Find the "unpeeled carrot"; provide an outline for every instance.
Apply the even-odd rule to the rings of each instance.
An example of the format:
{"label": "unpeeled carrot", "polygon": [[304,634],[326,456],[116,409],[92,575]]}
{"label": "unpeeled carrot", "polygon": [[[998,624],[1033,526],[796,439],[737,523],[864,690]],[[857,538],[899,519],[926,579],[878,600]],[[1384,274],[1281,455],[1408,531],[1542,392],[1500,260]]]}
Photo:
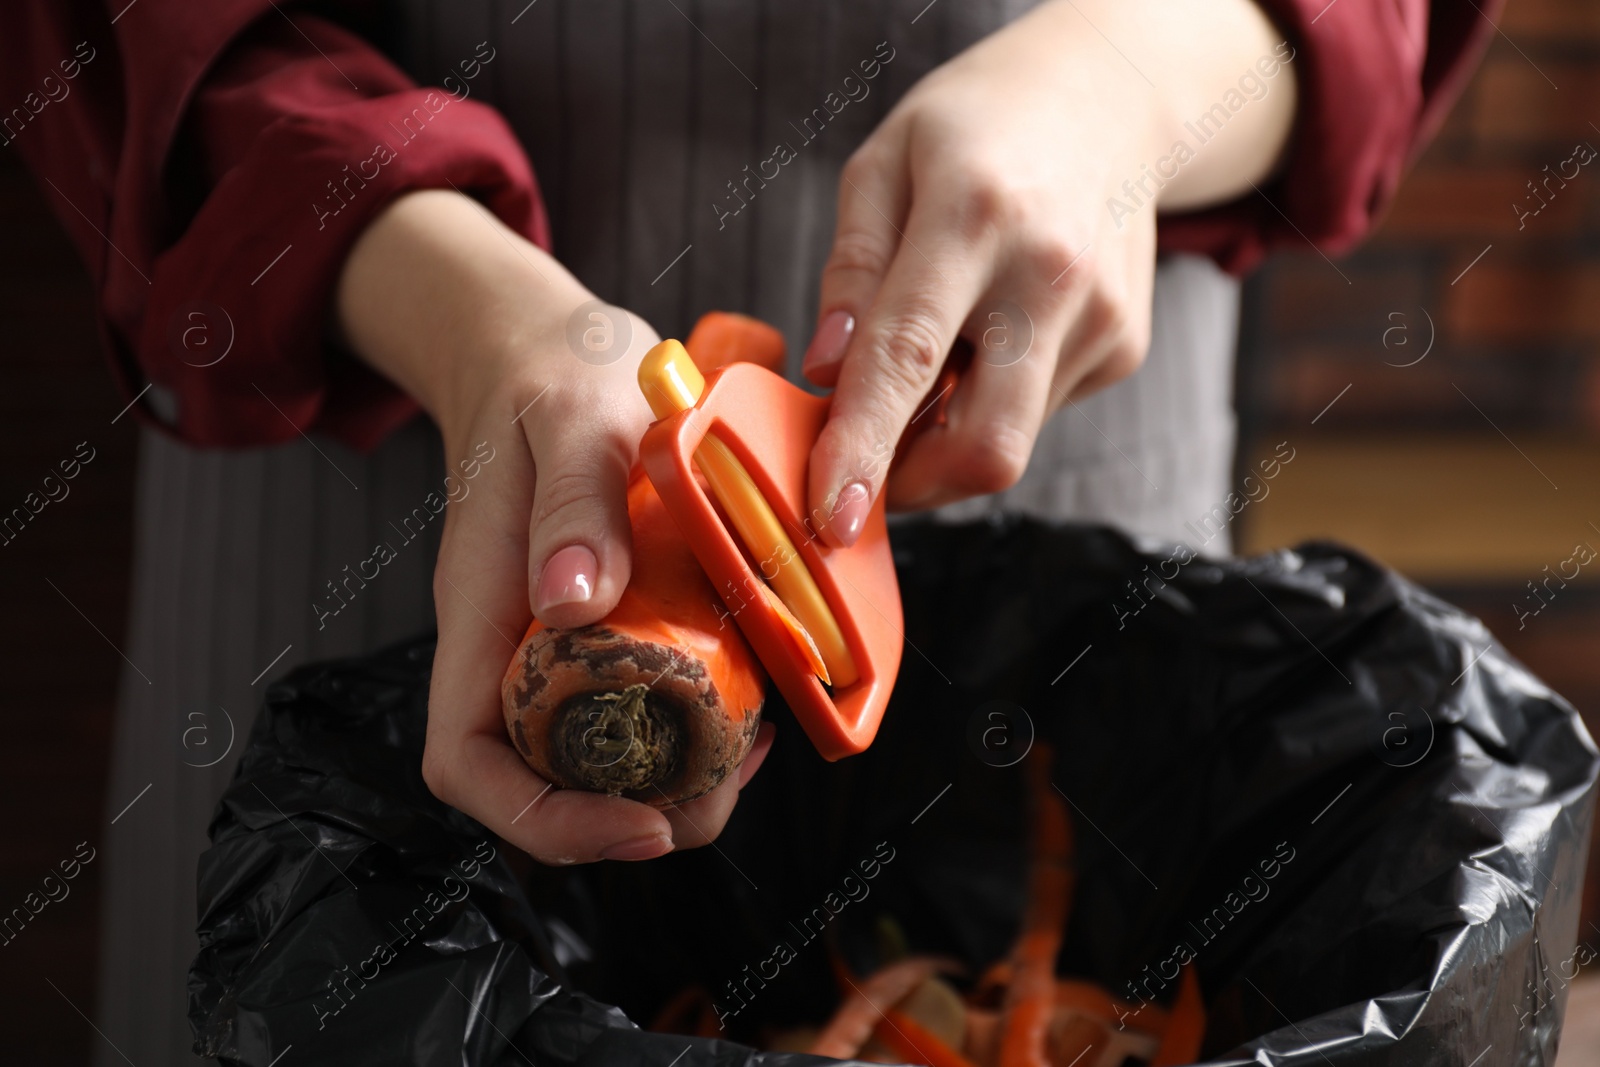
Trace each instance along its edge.
{"label": "unpeeled carrot", "polygon": [[[658,807],[672,806],[710,792],[737,768],[751,749],[760,719],[767,676],[641,467],[635,467],[627,490],[633,552],[632,576],[616,608],[600,624],[555,630],[534,619],[502,680],[502,708],[513,743],[532,768],[555,786],[616,794]],[[781,355],[782,335],[745,316],[708,316],[690,337],[690,355],[697,360],[771,359],[774,344]]]}
{"label": "unpeeled carrot", "polygon": [[613,793],[661,808],[700,796],[722,782],[743,760],[754,740],[764,696],[765,675],[648,479],[636,471],[627,493],[634,554],[633,575],[616,608],[601,622],[584,628],[552,629],[533,621],[502,681],[502,705],[514,744],[535,772],[559,787]]}

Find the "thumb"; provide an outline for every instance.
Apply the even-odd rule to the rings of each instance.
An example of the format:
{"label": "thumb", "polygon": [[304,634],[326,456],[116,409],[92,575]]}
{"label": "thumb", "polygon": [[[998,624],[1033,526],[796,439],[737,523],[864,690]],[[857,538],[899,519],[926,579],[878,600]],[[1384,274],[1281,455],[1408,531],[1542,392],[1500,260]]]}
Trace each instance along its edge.
{"label": "thumb", "polygon": [[544,412],[537,427],[524,426],[535,463],[535,489],[529,536],[529,596],[534,616],[547,626],[564,627],[587,625],[603,618],[615,607],[631,575],[630,530],[627,507],[627,486],[639,439],[650,418],[641,396],[633,394],[558,399]]}

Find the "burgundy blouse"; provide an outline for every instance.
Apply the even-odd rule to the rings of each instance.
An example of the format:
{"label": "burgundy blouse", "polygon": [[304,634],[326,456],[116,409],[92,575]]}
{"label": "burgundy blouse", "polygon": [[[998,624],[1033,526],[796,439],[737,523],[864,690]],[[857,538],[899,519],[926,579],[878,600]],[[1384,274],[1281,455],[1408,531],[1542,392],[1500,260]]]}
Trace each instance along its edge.
{"label": "burgundy blouse", "polygon": [[[452,186],[476,197],[510,226],[547,248],[549,229],[533,173],[512,131],[493,107],[414,84],[369,42],[324,18],[261,0],[24,0],[13,6],[0,45],[0,147],[20,152],[89,266],[113,371],[130,401],[153,383],[176,400],[176,418],[168,424],[141,402],[140,416],[195,445],[245,447],[281,442],[313,427],[358,448],[370,448],[417,412],[414,400],[328,340],[331,299],[341,264],[364,225],[395,196],[411,189]],[[1160,248],[1209,255],[1231,272],[1245,273],[1272,247],[1313,242],[1326,253],[1346,250],[1368,232],[1391,199],[1403,171],[1459,93],[1489,37],[1501,0],[1261,0],[1294,50],[1301,102],[1285,169],[1263,192],[1213,209],[1159,221]]]}

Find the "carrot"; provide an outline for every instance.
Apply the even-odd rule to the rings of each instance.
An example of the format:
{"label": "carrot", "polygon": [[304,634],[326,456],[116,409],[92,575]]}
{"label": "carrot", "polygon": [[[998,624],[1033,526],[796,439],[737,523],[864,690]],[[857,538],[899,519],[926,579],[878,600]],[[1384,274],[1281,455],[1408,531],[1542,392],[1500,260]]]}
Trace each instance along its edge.
{"label": "carrot", "polygon": [[786,345],[782,333],[762,321],[739,314],[713,311],[701,316],[685,344],[702,373],[707,375],[731,363],[740,361],[753,362],[779,375],[785,372]]}
{"label": "carrot", "polygon": [[966,1013],[966,1030],[962,1050],[967,1057],[977,1063],[988,1065],[996,1062],[1001,1034],[1001,1017],[998,1011],[982,1007],[968,1006]]}
{"label": "carrot", "polygon": [[1100,1055],[1086,1057],[1089,1052],[1102,1053],[1109,1041],[1106,1026],[1100,1022],[1077,1016],[1068,1020],[1058,1028],[1053,1041],[1054,1055],[1046,1058],[1044,1062],[1057,1065],[1084,1064],[1096,1067],[1103,1061]]}
{"label": "carrot", "polygon": [[1199,1059],[1205,1026],[1205,1012],[1197,977],[1193,965],[1183,966],[1177,995],[1169,1011],[1168,1022],[1160,1043],[1150,1067],[1174,1067],[1195,1062]]}
{"label": "carrot", "polygon": [[973,1062],[907,1013],[891,1007],[885,1009],[881,1020],[873,1032],[872,1037],[908,1064],[920,1064],[926,1067],[974,1067]]}
{"label": "carrot", "polygon": [[[1114,1023],[1119,1019],[1119,1008],[1125,1010],[1130,1018],[1134,1017],[1131,1007],[1113,996],[1101,987],[1086,981],[1075,979],[1059,979],[1056,983],[1054,1003],[1058,1011],[1063,1010]],[[1152,1007],[1152,1016],[1158,1016],[1160,1009]],[[1158,1027],[1162,1024],[1158,1022],[1154,1025]]]}
{"label": "carrot", "polygon": [[1109,1023],[1102,1026],[1104,1042],[1099,1053],[1100,1062],[1097,1066],[1085,1063],[1079,1067],[1120,1067],[1130,1058],[1146,1064],[1154,1054],[1158,1045],[1157,1037],[1145,1031],[1129,1027],[1120,1030]]}
{"label": "carrot", "polygon": [[842,1059],[852,1058],[871,1037],[883,1011],[899,1003],[928,978],[942,970],[950,970],[950,964],[927,957],[912,957],[890,964],[857,983],[841,973],[848,981],[851,991],[809,1050],[811,1054]]}
{"label": "carrot", "polygon": [[712,998],[701,985],[695,984],[683,988],[662,1006],[647,1029],[653,1032],[700,1036],[718,1036],[719,1032]]}
{"label": "carrot", "polygon": [[1006,987],[1011,983],[1013,970],[1012,962],[1009,958],[1002,957],[992,963],[982,974],[974,985],[968,997],[969,1002],[976,1006],[988,1008],[1000,1006],[1003,1002]]}
{"label": "carrot", "polygon": [[502,681],[502,706],[516,748],[536,772],[559,787],[615,794],[663,808],[713,790],[744,760],[754,740],[764,696],[765,675],[648,479],[636,468],[627,493],[634,552],[633,575],[616,608],[600,624],[557,630],[533,621]]}
{"label": "carrot", "polygon": [[[502,681],[502,708],[513,742],[531,768],[556,786],[619,795],[663,808],[704,795],[723,781],[747,756],[759,724],[767,677],[641,467],[635,467],[627,491],[634,557],[632,578],[616,609],[597,625],[557,630],[533,620]],[[773,327],[744,316],[714,312],[702,318],[686,346],[703,372],[739,359],[782,364],[783,338]]]}
{"label": "carrot", "polygon": [[1071,826],[1064,806],[1050,782],[1051,749],[1040,742],[1030,755],[1027,769],[1032,803],[1033,842],[1027,902],[1024,913],[1022,933],[1012,950],[1012,979],[1004,1002],[999,1067],[1048,1067],[1047,1042],[1057,994],[1054,966],[1061,946],[1073,887]]}
{"label": "carrot", "polygon": [[966,1008],[960,995],[950,983],[937,976],[924,981],[896,1006],[895,1010],[908,1017],[951,1049],[959,1049],[963,1044],[966,1027]]}

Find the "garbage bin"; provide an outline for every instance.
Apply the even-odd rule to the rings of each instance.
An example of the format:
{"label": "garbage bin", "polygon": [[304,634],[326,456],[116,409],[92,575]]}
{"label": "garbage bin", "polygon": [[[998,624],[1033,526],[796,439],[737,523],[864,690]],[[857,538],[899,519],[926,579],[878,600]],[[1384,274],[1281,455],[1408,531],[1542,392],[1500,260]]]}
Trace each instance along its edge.
{"label": "garbage bin", "polygon": [[[271,688],[199,865],[201,950],[189,977],[197,1052],[239,1064],[803,1064],[817,1059],[748,1049],[762,1032],[824,1018],[837,1000],[829,954],[866,960],[888,917],[906,944],[980,969],[1005,953],[1019,925],[1026,841],[1021,755],[1040,741],[1055,755],[1052,780],[1073,809],[1078,883],[1058,967],[1133,1000],[1170,998],[1174,961],[1194,963],[1207,1013],[1206,1064],[1550,1064],[1565,1002],[1560,966],[1573,950],[1599,757],[1576,712],[1509,656],[1480,623],[1352,551],[1321,543],[1247,560],[1216,561],[1100,527],[1007,520],[964,525],[905,524],[894,535],[907,627],[902,671],[878,740],[866,754],[832,764],[819,759],[775,695],[766,708],[779,736],[716,845],[643,863],[539,868],[430,796],[419,774],[432,639],[298,670]],[[691,983],[711,992],[727,1036],[714,1040],[653,1033],[634,1026]]]}

